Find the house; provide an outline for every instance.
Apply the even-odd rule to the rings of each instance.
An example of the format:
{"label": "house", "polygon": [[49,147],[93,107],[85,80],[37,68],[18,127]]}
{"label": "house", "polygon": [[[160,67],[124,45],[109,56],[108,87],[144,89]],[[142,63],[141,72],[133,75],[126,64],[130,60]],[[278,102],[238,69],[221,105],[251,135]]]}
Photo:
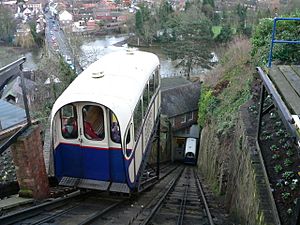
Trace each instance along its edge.
{"label": "house", "polygon": [[84,20],[81,20],[74,22],[72,26],[72,32],[82,32],[86,30],[86,24]]}
{"label": "house", "polygon": [[[192,127],[198,127],[197,123],[198,115],[198,103],[200,95],[200,81],[194,82],[189,82],[185,81],[183,85],[172,87],[166,89],[162,89],[161,94],[162,103],[161,101],[162,110],[161,113],[167,116],[171,124],[172,134],[173,160],[182,160],[184,156],[184,149],[186,141],[186,138],[191,137],[192,133],[196,133],[191,131]],[[166,78],[171,80],[167,83],[174,83],[171,78]]]}
{"label": "house", "polygon": [[35,15],[36,15],[43,12],[43,7],[44,1],[42,0],[28,0],[26,1],[25,1],[27,8],[31,9],[32,13]]}
{"label": "house", "polygon": [[91,18],[86,22],[87,28],[87,30],[90,31],[96,30],[98,27],[98,25],[97,25],[95,20]]}
{"label": "house", "polygon": [[[20,107],[24,108],[23,94],[21,84],[21,78],[22,77],[18,76],[16,78],[4,86],[2,94],[1,99],[11,103]],[[24,81],[27,92],[27,98],[29,107],[34,100],[36,83],[30,79],[24,78]]]}
{"label": "house", "polygon": [[25,8],[23,12],[23,16],[26,18],[31,17],[32,13],[32,10],[28,8]]}
{"label": "house", "polygon": [[61,26],[71,26],[73,21],[73,15],[66,10],[63,10],[59,15],[59,21]]}
{"label": "house", "polygon": [[173,131],[181,130],[183,129],[187,129],[193,124],[197,123],[198,109],[198,104],[200,93],[200,82],[198,81],[194,83],[187,84],[164,90],[163,89],[161,93],[162,99],[162,114],[167,115],[172,125]]}

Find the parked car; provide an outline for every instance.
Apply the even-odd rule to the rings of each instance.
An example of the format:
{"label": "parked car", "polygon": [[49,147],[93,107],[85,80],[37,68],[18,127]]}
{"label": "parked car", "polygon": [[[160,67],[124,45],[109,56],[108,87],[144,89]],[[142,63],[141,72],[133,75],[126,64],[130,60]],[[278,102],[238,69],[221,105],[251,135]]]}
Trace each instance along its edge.
{"label": "parked car", "polygon": [[71,65],[72,63],[72,61],[70,57],[66,56],[66,60],[67,64]]}

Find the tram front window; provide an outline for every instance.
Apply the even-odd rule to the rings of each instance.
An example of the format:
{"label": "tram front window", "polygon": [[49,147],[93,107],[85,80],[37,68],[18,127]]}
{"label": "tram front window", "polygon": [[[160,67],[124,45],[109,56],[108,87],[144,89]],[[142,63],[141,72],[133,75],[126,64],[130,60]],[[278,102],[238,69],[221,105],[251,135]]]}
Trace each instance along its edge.
{"label": "tram front window", "polygon": [[65,139],[75,139],[79,136],[78,135],[77,116],[76,109],[72,104],[64,106],[61,110],[61,121],[62,129],[61,127],[62,135]]}
{"label": "tram front window", "polygon": [[98,106],[91,105],[88,105],[84,106],[82,111],[84,127],[84,134],[87,139],[92,140],[103,140],[105,136],[104,125],[104,114],[102,108]]}

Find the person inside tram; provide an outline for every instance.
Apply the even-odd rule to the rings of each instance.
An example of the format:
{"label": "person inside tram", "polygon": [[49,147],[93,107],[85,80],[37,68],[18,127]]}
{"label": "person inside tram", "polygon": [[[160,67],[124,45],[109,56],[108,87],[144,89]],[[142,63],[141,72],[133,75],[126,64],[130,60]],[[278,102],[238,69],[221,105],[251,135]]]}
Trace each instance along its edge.
{"label": "person inside tram", "polygon": [[121,143],[120,130],[119,124],[118,122],[115,114],[111,112],[110,116],[111,122],[111,137],[112,141],[116,142],[117,143]]}
{"label": "person inside tram", "polygon": [[95,140],[103,140],[104,138],[104,126],[103,111],[100,107],[96,106],[85,106],[83,111],[84,115],[84,132],[88,139]]}
{"label": "person inside tram", "polygon": [[68,118],[66,123],[63,128],[63,136],[66,138],[77,138],[78,134],[78,130],[77,123],[76,119],[73,117],[69,117],[71,118]]}
{"label": "person inside tram", "polygon": [[86,120],[84,122],[84,126],[85,134],[89,139],[93,139],[100,140],[100,136],[99,138],[97,134],[94,130],[91,124],[91,123]]}
{"label": "person inside tram", "polygon": [[118,122],[113,122],[112,125],[112,130],[111,128],[112,132],[112,140],[117,143],[120,143],[121,139],[120,134],[119,127],[117,123]]}

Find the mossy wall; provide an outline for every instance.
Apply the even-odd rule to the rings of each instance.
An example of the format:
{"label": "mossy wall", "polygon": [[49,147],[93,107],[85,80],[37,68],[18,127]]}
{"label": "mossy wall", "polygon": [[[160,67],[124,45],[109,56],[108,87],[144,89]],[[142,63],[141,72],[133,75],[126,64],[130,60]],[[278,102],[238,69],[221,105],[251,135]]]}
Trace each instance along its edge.
{"label": "mossy wall", "polygon": [[244,224],[262,225],[263,224],[275,224],[272,215],[271,207],[268,201],[267,191],[258,154],[256,147],[255,136],[256,132],[248,113],[249,102],[240,108],[239,117],[234,129],[226,136],[217,136],[217,125],[211,122],[203,128],[201,136],[198,164],[199,169],[209,182],[216,194],[224,195],[225,204],[229,212],[239,223]]}

